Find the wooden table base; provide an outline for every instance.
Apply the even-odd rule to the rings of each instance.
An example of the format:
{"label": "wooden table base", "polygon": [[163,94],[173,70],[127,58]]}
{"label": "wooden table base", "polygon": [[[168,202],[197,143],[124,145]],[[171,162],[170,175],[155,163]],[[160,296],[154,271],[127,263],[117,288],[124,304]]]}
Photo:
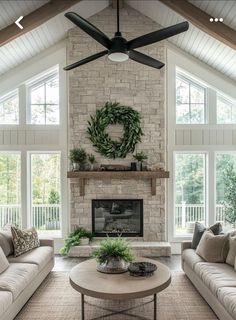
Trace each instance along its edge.
{"label": "wooden table base", "polygon": [[138,307],[146,305],[153,302],[154,306],[154,310],[153,319],[156,320],[157,320],[156,311],[157,313],[157,294],[155,294],[153,295],[153,299],[140,305],[140,304],[136,306],[125,309],[119,311],[115,311],[111,309],[106,308],[102,308],[104,307],[98,305],[92,304],[86,301],[85,300],[84,294],[81,294],[81,319],[84,320],[85,320],[85,304],[110,312],[109,314],[104,315],[100,316],[90,319],[91,320],[97,320],[106,318],[106,317],[115,315],[120,314],[127,315],[136,319],[145,320],[151,320],[147,318],[139,315],[134,315],[127,312]]}

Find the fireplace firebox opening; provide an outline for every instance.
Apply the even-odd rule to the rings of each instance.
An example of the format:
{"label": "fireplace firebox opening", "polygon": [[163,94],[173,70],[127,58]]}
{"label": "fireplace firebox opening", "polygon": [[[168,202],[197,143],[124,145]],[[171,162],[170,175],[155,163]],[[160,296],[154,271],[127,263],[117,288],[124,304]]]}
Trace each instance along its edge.
{"label": "fireplace firebox opening", "polygon": [[132,237],[143,237],[143,199],[92,199],[92,230],[93,234],[97,237],[113,236]]}

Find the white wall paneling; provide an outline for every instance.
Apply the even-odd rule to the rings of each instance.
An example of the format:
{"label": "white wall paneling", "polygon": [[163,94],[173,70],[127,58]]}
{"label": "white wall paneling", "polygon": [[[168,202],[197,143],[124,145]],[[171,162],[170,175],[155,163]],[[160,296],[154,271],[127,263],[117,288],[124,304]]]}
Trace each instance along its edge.
{"label": "white wall paneling", "polygon": [[[174,152],[203,152],[207,154],[207,161],[206,165],[207,175],[207,187],[208,183],[212,191],[206,193],[207,200],[209,224],[214,223],[214,214],[215,194],[213,191],[215,187],[215,152],[220,151],[228,152],[229,151],[236,151],[236,125],[216,125],[216,92],[218,91],[236,99],[235,82],[232,81],[222,76],[217,72],[207,67],[202,63],[200,63],[195,59],[184,53],[182,54],[170,46],[167,50],[167,107],[168,123],[167,132],[168,168],[172,173],[168,182],[168,218],[169,222],[168,226],[169,240],[173,243],[174,253],[179,253],[179,248],[178,243],[187,237],[174,237],[174,174],[175,170],[174,165]],[[207,123],[199,125],[188,125],[176,124],[175,119],[175,87],[176,67],[206,84],[207,88]]]}

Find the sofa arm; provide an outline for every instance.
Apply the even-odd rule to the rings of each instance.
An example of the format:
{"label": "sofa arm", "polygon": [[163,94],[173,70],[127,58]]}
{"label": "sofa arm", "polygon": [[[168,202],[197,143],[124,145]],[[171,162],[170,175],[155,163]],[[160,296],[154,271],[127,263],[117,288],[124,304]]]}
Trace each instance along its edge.
{"label": "sofa arm", "polygon": [[54,248],[54,240],[52,239],[40,239],[40,246],[49,246]]}
{"label": "sofa arm", "polygon": [[181,255],[185,249],[190,249],[191,247],[191,245],[192,241],[190,240],[184,240],[186,241],[182,241],[181,246]]}

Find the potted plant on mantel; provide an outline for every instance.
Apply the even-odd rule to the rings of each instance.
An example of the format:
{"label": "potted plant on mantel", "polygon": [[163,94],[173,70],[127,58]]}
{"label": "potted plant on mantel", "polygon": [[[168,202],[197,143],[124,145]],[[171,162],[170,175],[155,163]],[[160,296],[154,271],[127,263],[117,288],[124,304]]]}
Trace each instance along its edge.
{"label": "potted plant on mantel", "polygon": [[143,166],[143,161],[148,159],[147,155],[142,151],[140,152],[135,152],[137,153],[133,155],[133,158],[138,161],[137,169],[138,171],[142,171],[143,167],[142,164]]}
{"label": "potted plant on mantel", "polygon": [[85,168],[86,161],[87,157],[86,151],[82,148],[75,148],[71,150],[70,149],[70,153],[69,157],[72,164],[73,170],[74,171],[84,170]]}
{"label": "potted plant on mantel", "polygon": [[129,242],[124,239],[119,238],[113,239],[109,238],[100,242],[100,246],[92,252],[92,256],[95,257],[98,263],[97,270],[104,273],[122,273],[128,270],[129,263],[134,260],[134,256],[131,248]]}
{"label": "potted plant on mantel", "polygon": [[95,160],[95,156],[93,154],[89,154],[87,155],[88,159],[88,160],[90,164],[90,170],[92,170],[93,172],[94,168]]}
{"label": "potted plant on mantel", "polygon": [[64,255],[68,254],[71,248],[75,246],[84,245],[89,244],[89,241],[91,241],[93,237],[93,234],[89,231],[82,227],[80,227],[76,229],[76,230],[69,234],[69,235],[65,240],[65,244],[60,250],[60,254]]}

